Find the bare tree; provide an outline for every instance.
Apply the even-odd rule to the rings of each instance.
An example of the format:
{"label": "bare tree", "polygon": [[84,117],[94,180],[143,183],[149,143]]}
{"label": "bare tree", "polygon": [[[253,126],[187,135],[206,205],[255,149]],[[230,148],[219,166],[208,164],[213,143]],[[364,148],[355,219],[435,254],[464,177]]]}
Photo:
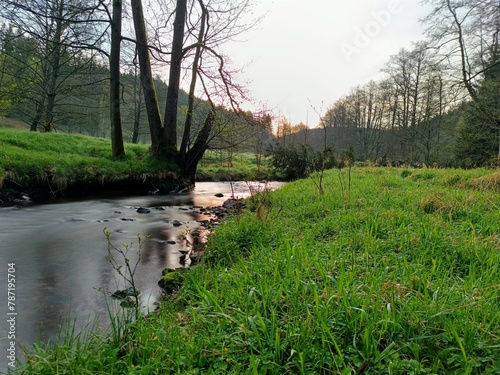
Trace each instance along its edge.
{"label": "bare tree", "polygon": [[[188,100],[188,105],[184,129],[179,155],[179,162],[181,166],[185,165],[187,160],[186,160],[193,119],[195,92],[197,80],[198,72],[205,35],[208,18],[208,11],[202,1],[199,1],[200,7],[202,11],[202,16],[200,21],[200,25],[192,66],[191,80],[190,84]],[[178,108],[174,107],[171,111],[176,113]],[[169,107],[168,96],[167,98],[167,107]],[[166,118],[168,113],[166,109]],[[169,121],[173,122],[173,118]],[[166,125],[167,123],[167,117],[166,119]]]}
{"label": "bare tree", "polygon": [[[221,44],[249,27],[238,25],[239,19],[249,6],[250,0],[241,0],[231,3],[220,0],[176,0],[174,21],[172,26],[173,34],[159,35],[163,29],[157,29],[159,46],[153,47],[149,45],[141,0],[133,0],[134,22],[139,53],[142,81],[146,103],[153,103],[146,106],[150,123],[153,155],[165,157],[179,164],[184,175],[194,181],[197,165],[207,147],[215,127],[217,105],[228,103],[233,110],[238,111],[238,96],[243,96],[243,90],[234,83],[231,72],[227,70],[226,59],[218,50]],[[151,65],[149,61],[151,49],[161,56],[165,53],[160,42],[171,35],[169,84],[165,109],[165,118],[162,125],[157,104],[157,97],[151,77]],[[186,120],[180,150],[177,149],[177,127],[178,99],[182,75],[186,66],[191,66],[187,75],[189,82],[189,96]],[[192,113],[197,84],[201,84],[201,95],[211,103],[212,109],[198,128],[196,137],[192,137],[193,123]],[[170,20],[170,14],[165,19]],[[189,139],[195,139],[191,144]]]}
{"label": "bare tree", "polygon": [[[427,34],[444,61],[453,73],[453,77],[466,89],[470,98],[489,123],[500,133],[500,112],[480,98],[478,91],[481,86],[480,81],[488,77],[489,73],[499,69],[500,59],[499,39],[500,29],[500,3],[495,0],[427,0],[426,2],[433,6],[433,10],[423,21],[428,25]],[[500,159],[500,146],[498,155]]]}
{"label": "bare tree", "polygon": [[258,169],[258,172],[260,172],[262,162],[262,158],[265,148],[270,145],[272,137],[272,119],[270,115],[266,113],[262,115],[257,116],[253,119],[256,121],[256,126],[254,126],[254,142],[256,161]]}
{"label": "bare tree", "polygon": [[418,159],[418,151],[415,146],[416,134],[416,125],[420,120],[421,81],[425,65],[425,49],[417,45],[413,50],[401,49],[396,55],[392,56],[383,71],[387,74],[394,88],[393,96],[394,100],[393,105],[393,111],[395,123],[400,135],[400,148],[401,156],[404,160],[411,161]]}
{"label": "bare tree", "polygon": [[[72,69],[66,69],[76,57],[83,58],[82,49],[98,49],[103,42],[106,28],[101,26],[110,21],[102,18],[103,14],[97,16],[95,11],[100,5],[97,1],[87,2],[80,0],[3,0],[0,5],[0,15],[5,19],[17,30],[36,41],[35,49],[32,53],[37,62],[26,61],[32,74],[32,80],[36,83],[32,91],[34,94],[31,98],[35,108],[31,122],[31,130],[37,130],[41,122],[45,131],[52,131],[56,114],[56,100],[69,77],[76,72]],[[88,54],[86,58],[92,58],[92,54]]]}
{"label": "bare tree", "polygon": [[[176,6],[175,19],[173,25],[172,49],[170,62],[169,83],[165,108],[164,130],[165,144],[165,151],[166,155],[172,157],[177,156],[177,115],[178,99],[180,86],[180,82],[182,70],[182,60],[184,53],[184,33],[187,14],[187,0],[176,0]],[[197,51],[196,56],[199,61],[199,52]],[[203,30],[205,23],[203,22],[201,31]],[[197,71],[195,71],[194,77],[196,77]],[[202,2],[199,3],[204,6]],[[203,34],[201,38],[205,36]]]}
{"label": "bare tree", "polygon": [[141,86],[142,86],[148,121],[150,129],[151,139],[151,146],[152,154],[156,156],[161,156],[165,150],[161,115],[153,78],[148,42],[147,32],[142,3],[142,0],[131,0],[131,5],[136,39],[137,47],[137,53],[139,61]]}
{"label": "bare tree", "polygon": [[120,63],[122,28],[122,0],[113,0],[112,22],[111,23],[112,28],[111,37],[111,49],[109,67],[110,65],[110,108],[111,132],[112,152],[114,156],[121,156],[125,154],[122,131],[121,108],[120,104],[121,100],[120,89]]}

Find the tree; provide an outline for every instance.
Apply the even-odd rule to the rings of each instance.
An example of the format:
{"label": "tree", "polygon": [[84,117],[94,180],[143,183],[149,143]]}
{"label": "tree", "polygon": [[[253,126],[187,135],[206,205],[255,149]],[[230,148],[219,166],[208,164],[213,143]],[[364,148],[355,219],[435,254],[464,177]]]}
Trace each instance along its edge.
{"label": "tree", "polygon": [[[157,104],[157,97],[151,77],[151,66],[149,59],[148,40],[141,0],[133,0],[133,10],[135,30],[139,53],[139,61],[141,68],[141,79],[143,86],[147,109],[151,132],[153,155],[167,158],[179,165],[183,174],[194,182],[197,165],[207,147],[215,127],[217,105],[214,100],[219,98],[219,106],[227,100],[234,111],[238,108],[236,96],[244,92],[233,81],[225,63],[226,59],[217,50],[220,44],[246,28],[238,25],[237,20],[249,6],[249,0],[242,0],[230,3],[219,0],[197,0],[190,3],[185,0],[176,0],[176,4],[171,47],[169,82],[164,120],[162,125]],[[188,58],[192,58],[188,100],[188,106],[180,150],[177,149],[178,101],[183,65],[187,63]],[[188,142],[192,137],[192,114],[197,82],[201,82],[203,94],[211,104],[212,108],[199,128],[193,143]],[[155,49],[161,53],[161,47]]]}
{"label": "tree", "polygon": [[255,131],[254,134],[254,144],[256,161],[259,173],[261,168],[262,158],[263,154],[266,147],[270,145],[272,138],[273,140],[272,131],[272,117],[267,113],[260,116],[255,117],[254,119],[256,122],[256,126],[254,126]]}
{"label": "tree", "polygon": [[135,64],[133,74],[134,76],[133,95],[132,101],[134,105],[133,110],[133,126],[132,137],[131,141],[135,144],[139,142],[139,138],[141,127],[142,104],[143,100],[142,91],[139,83],[138,68]]}
{"label": "tree", "polygon": [[44,131],[52,131],[54,127],[54,122],[58,114],[56,110],[58,98],[62,92],[69,93],[67,83],[69,78],[77,72],[69,67],[75,59],[93,59],[93,54],[85,55],[81,53],[82,49],[98,49],[104,38],[104,31],[98,26],[103,20],[95,15],[99,2],[90,3],[79,0],[25,0],[21,1],[11,0],[4,0],[0,5],[0,15],[9,22],[12,28],[35,42],[31,50],[24,52],[33,58],[26,60],[15,59],[17,64],[26,66],[30,73],[33,87],[30,91],[30,105],[35,109],[28,114],[31,119],[31,130],[37,130],[41,123]]}
{"label": "tree", "polygon": [[[464,167],[472,167],[498,164],[500,136],[500,128],[494,126],[491,120],[485,112],[474,101],[466,104],[466,109],[460,120],[460,132],[455,151],[458,161],[459,159]],[[494,116],[500,117],[500,65],[497,65],[485,72],[485,77],[478,88],[476,93],[478,102]]]}
{"label": "tree", "polygon": [[287,141],[287,136],[289,139],[289,137],[292,133],[292,125],[289,121],[285,116],[284,116],[279,119],[278,123],[277,132],[277,137],[278,141],[281,141],[284,146],[286,145]]}
{"label": "tree", "polygon": [[122,131],[121,109],[120,104],[121,100],[120,89],[121,84],[120,79],[120,60],[122,29],[122,0],[113,0],[113,6],[111,26],[112,30],[111,35],[111,50],[109,59],[110,73],[110,110],[111,132],[112,152],[114,156],[121,156],[125,154]]}
{"label": "tree", "polygon": [[164,142],[162,122],[156,91],[154,83],[148,46],[148,41],[147,32],[142,4],[142,0],[131,0],[132,12],[136,39],[137,53],[140,70],[140,78],[143,94],[151,137],[151,154],[158,157],[163,155],[165,149]]}
{"label": "tree", "polygon": [[[172,47],[169,74],[169,84],[165,109],[164,131],[165,143],[165,148],[164,153],[172,158],[177,156],[177,116],[178,100],[182,66],[182,59],[185,52],[183,49],[184,39],[184,31],[187,14],[187,0],[177,0],[176,4],[175,19],[173,25]],[[201,46],[196,46],[195,60],[193,66],[198,64]],[[198,39],[198,44],[204,37],[204,32],[205,22],[203,19],[200,31],[200,36]],[[194,74],[192,79],[196,81],[197,69],[196,65]],[[200,1],[203,11],[205,16],[205,9],[202,1]],[[194,85],[197,83],[194,81]]]}
{"label": "tree", "polygon": [[384,71],[389,77],[393,86],[393,96],[392,109],[394,117],[395,125],[397,127],[400,140],[400,152],[403,159],[411,162],[418,161],[419,153],[416,147],[415,142],[417,138],[416,129],[416,125],[421,121],[421,93],[422,77],[425,71],[426,48],[417,44],[413,50],[402,49],[395,55],[391,57]]}
{"label": "tree", "polygon": [[[434,8],[430,15],[424,19],[428,26],[427,33],[436,49],[442,56],[443,61],[446,61],[456,81],[460,83],[466,90],[473,104],[481,114],[480,116],[492,129],[494,133],[500,134],[500,115],[495,106],[490,106],[486,88],[490,84],[482,85],[481,80],[495,82],[490,77],[497,74],[492,71],[497,71],[500,61],[499,45],[500,21],[498,15],[500,11],[500,4],[494,0],[427,0]],[[498,90],[491,92],[494,97],[498,98]],[[500,146],[498,146],[498,157],[500,160]],[[500,145],[500,136],[496,139]],[[478,90],[483,90],[481,95]]]}
{"label": "tree", "polygon": [[[0,30],[0,117],[10,112],[15,103],[22,100],[32,86],[29,80],[26,71],[32,56],[23,52],[32,48],[25,48],[32,44],[30,40],[13,31],[12,27],[3,26]],[[24,66],[20,66],[17,62],[18,60],[27,62]]]}

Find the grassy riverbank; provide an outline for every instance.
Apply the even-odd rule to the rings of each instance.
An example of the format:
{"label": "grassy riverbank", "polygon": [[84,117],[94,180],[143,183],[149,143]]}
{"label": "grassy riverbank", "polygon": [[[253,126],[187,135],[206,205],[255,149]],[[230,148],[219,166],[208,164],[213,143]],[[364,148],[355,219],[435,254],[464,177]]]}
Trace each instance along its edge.
{"label": "grassy riverbank", "polygon": [[160,310],[127,328],[118,327],[105,339],[94,336],[81,340],[67,340],[65,344],[48,349],[36,348],[36,353],[30,356],[24,371],[31,374],[202,374],[474,374],[500,374],[500,171],[416,170],[373,168],[354,168],[349,188],[347,171],[332,170],[326,173],[324,183],[325,195],[319,195],[314,178],[291,183],[271,195],[264,194],[250,199],[248,211],[223,223],[210,238],[204,262],[187,273],[180,293],[167,300]]}
{"label": "grassy riverbank", "polygon": [[[72,189],[82,191],[88,188],[88,184],[93,184],[104,188],[122,181],[130,186],[130,182],[142,183],[148,179],[174,179],[177,172],[177,167],[149,155],[149,146],[142,144],[125,144],[126,156],[117,159],[111,155],[111,144],[109,139],[57,133],[44,134],[20,129],[0,128],[0,188],[5,187],[22,192],[34,191],[38,194],[53,195]],[[256,178],[269,178],[269,170],[264,164],[259,169],[252,154],[240,154],[233,158],[233,162],[229,164],[225,159],[225,155],[208,152],[206,158],[200,163],[199,174],[205,178],[225,179],[229,178],[250,180]],[[154,184],[146,184],[146,189],[154,190]]]}
{"label": "grassy riverbank", "polygon": [[126,157],[118,159],[114,158],[111,153],[111,144],[109,139],[58,133],[46,134],[15,129],[0,128],[0,176],[11,179],[20,183],[34,179],[42,180],[49,175],[55,176],[57,180],[64,180],[68,182],[88,179],[99,175],[111,180],[132,174],[153,173],[158,173],[165,170],[175,171],[172,166],[149,157],[147,145],[126,144]]}

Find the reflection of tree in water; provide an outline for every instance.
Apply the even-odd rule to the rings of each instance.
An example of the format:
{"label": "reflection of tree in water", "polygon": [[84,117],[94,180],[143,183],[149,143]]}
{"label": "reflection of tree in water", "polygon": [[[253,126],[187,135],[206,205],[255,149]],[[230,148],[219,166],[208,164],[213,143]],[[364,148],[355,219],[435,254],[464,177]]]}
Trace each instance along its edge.
{"label": "reflection of tree in water", "polygon": [[141,251],[141,262],[144,266],[156,258],[158,259],[160,264],[165,263],[168,257],[168,245],[166,242],[168,239],[168,230],[166,234],[164,229],[160,227],[157,227],[148,233],[149,238],[144,242]]}
{"label": "reflection of tree in water", "polygon": [[143,242],[141,252],[141,263],[145,265],[158,258],[160,264],[166,263],[168,256],[168,245],[166,242],[168,239],[169,231],[161,227],[156,227],[148,232],[148,239]]}
{"label": "reflection of tree in water", "polygon": [[64,316],[62,311],[60,309],[61,304],[65,306],[64,296],[66,292],[66,288],[58,283],[57,275],[53,268],[47,265],[42,268],[40,275],[41,275],[39,286],[33,292],[33,296],[36,301],[32,304],[35,306],[39,306],[38,313],[40,324],[40,329],[39,336],[42,341],[52,337],[59,332],[60,325]]}

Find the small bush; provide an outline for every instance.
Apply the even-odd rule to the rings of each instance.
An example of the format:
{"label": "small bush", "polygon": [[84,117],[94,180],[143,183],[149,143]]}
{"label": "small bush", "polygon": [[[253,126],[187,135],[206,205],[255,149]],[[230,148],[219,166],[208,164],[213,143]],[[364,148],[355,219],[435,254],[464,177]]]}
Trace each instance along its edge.
{"label": "small bush", "polygon": [[[321,170],[323,167],[323,155],[308,145],[290,146],[276,144],[267,151],[271,161],[271,166],[280,173],[281,173],[286,180],[295,180],[304,178],[313,172]],[[326,160],[325,163],[330,164]]]}

